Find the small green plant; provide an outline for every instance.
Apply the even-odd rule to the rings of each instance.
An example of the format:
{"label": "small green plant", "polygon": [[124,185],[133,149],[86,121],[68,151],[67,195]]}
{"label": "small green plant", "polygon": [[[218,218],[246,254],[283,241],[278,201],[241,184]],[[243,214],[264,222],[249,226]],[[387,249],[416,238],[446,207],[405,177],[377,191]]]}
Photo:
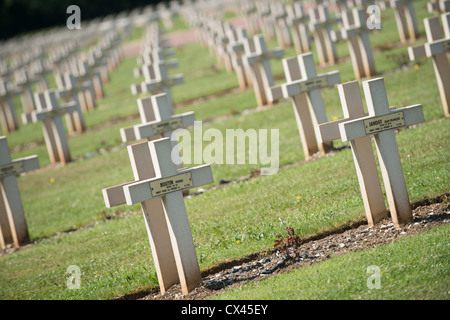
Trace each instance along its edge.
{"label": "small green plant", "polygon": [[297,259],[299,256],[299,251],[294,248],[294,246],[300,246],[301,242],[301,239],[299,235],[295,235],[295,230],[291,227],[286,227],[287,234],[288,235],[284,236],[280,234],[277,235],[275,241],[274,248],[281,247],[280,252],[285,252],[287,260],[291,257],[289,251],[291,250],[294,254]]}

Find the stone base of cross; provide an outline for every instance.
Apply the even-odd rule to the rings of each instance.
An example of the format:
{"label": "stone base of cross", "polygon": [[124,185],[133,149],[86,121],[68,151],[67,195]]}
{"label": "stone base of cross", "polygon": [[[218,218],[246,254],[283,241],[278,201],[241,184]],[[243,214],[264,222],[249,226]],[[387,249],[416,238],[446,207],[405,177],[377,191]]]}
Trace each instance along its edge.
{"label": "stone base of cross", "polygon": [[107,208],[127,203],[129,205],[141,203],[161,292],[163,295],[168,288],[180,282],[183,294],[187,294],[201,282],[201,275],[184,202],[182,191],[214,182],[209,164],[184,170],[178,171],[171,158],[172,146],[169,137],[157,140],[127,146],[134,175],[136,181],[109,188],[103,189],[105,203]]}

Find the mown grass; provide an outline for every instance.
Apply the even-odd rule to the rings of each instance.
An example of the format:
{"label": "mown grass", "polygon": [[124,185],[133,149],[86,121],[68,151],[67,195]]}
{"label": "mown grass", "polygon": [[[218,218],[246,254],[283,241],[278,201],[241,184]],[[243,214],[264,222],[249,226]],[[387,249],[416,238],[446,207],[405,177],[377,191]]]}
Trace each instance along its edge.
{"label": "mown grass", "polygon": [[[147,236],[141,213],[118,219],[110,219],[125,213],[141,211],[139,205],[106,209],[100,189],[133,180],[126,149],[120,146],[119,129],[139,121],[131,119],[137,114],[136,98],[131,95],[129,85],[137,81],[131,74],[136,64],[135,57],[126,58],[111,77],[111,82],[105,85],[106,97],[100,101],[97,109],[85,114],[89,132],[69,139],[72,155],[77,160],[63,167],[50,167],[39,124],[30,124],[7,136],[12,149],[21,146],[26,148],[13,154],[13,158],[37,153],[44,170],[18,178],[30,235],[33,240],[46,238],[29,247],[0,258],[0,297],[4,299],[105,299],[139,290],[149,290],[158,286]],[[272,247],[275,236],[290,225],[303,236],[363,218],[364,212],[350,149],[345,149],[334,155],[281,170],[276,175],[257,177],[246,182],[230,185],[185,200],[201,268],[206,268],[227,259],[235,258]],[[417,68],[399,69],[392,73],[386,71],[385,78],[390,104],[398,107],[422,102],[427,123],[398,133],[397,138],[410,198],[414,201],[448,192],[450,184],[448,161],[450,134],[448,120],[444,120],[431,61],[425,61]],[[230,118],[202,125],[204,130],[216,129],[223,133],[228,129],[279,129],[280,167],[304,160],[297,128],[290,102],[285,101],[258,112],[244,113],[245,109],[254,109],[256,102],[252,90],[230,94],[177,108],[176,113],[194,110],[199,121],[226,115]],[[170,73],[184,73],[186,83],[173,90],[176,103],[190,101],[238,87],[236,77],[215,66],[217,60],[205,49],[194,43],[176,50],[180,67]],[[243,165],[212,164],[215,182],[235,179],[267,165],[247,163]],[[337,90],[333,88],[322,91],[329,119],[343,117]],[[69,265],[78,265],[82,272],[82,285],[80,290],[69,290],[66,286],[67,277],[64,273]],[[383,72],[396,67],[395,60],[387,60],[388,53],[400,53],[405,47],[380,51],[376,56]],[[345,60],[328,70],[340,70],[343,81],[352,80],[353,74],[350,62]],[[381,45],[383,36],[397,33],[392,29],[372,36]],[[275,74],[281,75],[282,70],[278,61],[274,66]],[[90,226],[74,232],[64,232],[86,225]],[[342,43],[340,50],[345,53],[346,44]],[[343,142],[336,142],[335,146],[344,146]],[[34,141],[38,146],[26,145]]]}

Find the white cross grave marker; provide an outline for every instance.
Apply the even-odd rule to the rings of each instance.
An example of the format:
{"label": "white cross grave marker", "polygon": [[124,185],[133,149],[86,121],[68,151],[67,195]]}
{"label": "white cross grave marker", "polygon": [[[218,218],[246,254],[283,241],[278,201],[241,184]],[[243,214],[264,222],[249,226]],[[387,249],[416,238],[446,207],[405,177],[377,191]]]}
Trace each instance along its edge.
{"label": "white cross grave marker", "polygon": [[[149,121],[133,126],[135,139],[148,139],[157,135],[161,135],[164,137],[170,137],[173,131],[179,128],[187,127],[193,125],[195,120],[195,114],[193,111],[180,114],[173,115],[172,109],[169,102],[167,94],[163,93],[162,94],[154,95],[148,98],[138,100],[139,107],[145,114],[145,120]],[[125,130],[121,131],[122,139],[126,137],[126,134],[122,134]],[[149,109],[150,106],[151,112]]]}
{"label": "white cross grave marker", "polygon": [[286,7],[288,15],[288,20],[292,27],[292,31],[294,46],[298,54],[309,52],[311,51],[310,37],[308,24],[307,21],[307,17],[303,9],[302,3],[298,2],[294,2],[293,4]]}
{"label": "white cross grave marker", "polygon": [[420,104],[398,109],[394,111],[390,111],[389,105],[383,78],[378,78],[372,80],[364,81],[363,86],[367,107],[369,112],[369,116],[341,123],[339,125],[342,141],[349,141],[369,135],[374,135],[377,152],[390,210],[391,215],[393,222],[396,227],[412,221],[412,212],[403,172],[394,130],[396,128],[413,125],[424,121],[422,107]]}
{"label": "white cross grave marker", "polygon": [[[245,61],[251,68],[251,74],[253,87],[256,95],[258,106],[262,106],[273,103],[268,96],[268,92],[274,84],[274,82],[270,64],[270,59],[279,58],[283,56],[284,52],[282,48],[277,48],[270,50],[267,47],[263,35],[257,35],[252,38],[247,39],[245,46],[246,55],[245,57]],[[251,52],[251,46],[250,42],[253,42],[255,51]]]}
{"label": "white cross grave marker", "polygon": [[70,152],[64,127],[62,120],[62,115],[76,111],[77,108],[75,103],[67,104],[61,107],[58,103],[55,90],[47,90],[42,93],[36,93],[35,98],[37,104],[38,110],[32,112],[32,119],[36,124],[38,121],[42,121],[44,136],[51,163],[55,163],[59,162],[65,164],[71,161]]}
{"label": "white cross grave marker", "polygon": [[[140,83],[141,88],[141,92],[161,93],[166,93],[169,100],[171,106],[173,106],[173,101],[171,93],[171,87],[175,85],[179,85],[184,83],[183,75],[179,74],[171,77],[168,74],[166,67],[164,63],[159,62],[159,63],[154,65],[155,76],[155,80],[147,81]],[[132,87],[132,93],[137,95],[137,92],[133,91],[133,85]]]}
{"label": "white cross grave marker", "polygon": [[391,7],[395,8],[395,16],[400,39],[401,43],[405,43],[408,41],[415,42],[418,36],[418,32],[415,12],[413,2],[412,0],[391,0]]}
{"label": "white cross grave marker", "polygon": [[103,189],[103,193],[106,206],[110,207],[126,203],[130,205],[141,202],[161,291],[162,294],[172,285],[180,282],[183,294],[186,294],[201,282],[201,275],[183,198],[182,191],[188,189],[211,183],[213,179],[210,166],[206,165],[184,170],[178,172],[171,158],[172,149],[170,138],[163,138],[158,140],[136,144],[128,147],[131,162],[136,181],[111,188]]}
{"label": "white cross grave marker", "polygon": [[251,77],[250,66],[244,63],[244,56],[245,52],[244,43],[247,38],[247,32],[245,28],[237,28],[236,30],[232,29],[228,30],[228,38],[230,39],[230,43],[228,45],[228,50],[231,56],[232,64],[237,76],[240,88],[243,90],[248,88],[252,86]]}
{"label": "white cross grave marker", "polygon": [[353,14],[352,24],[349,20],[347,14],[342,15],[344,27],[341,31],[342,37],[347,40],[352,62],[355,78],[359,80],[366,77],[370,77],[376,74],[374,61],[367,27],[366,26],[366,20],[365,11],[356,8],[351,11],[352,16]]}
{"label": "white cross grave marker", "polygon": [[[370,226],[372,226],[388,215],[379,178],[370,136],[364,136],[350,141],[354,161],[361,192],[365,208],[366,217]],[[359,87],[358,81],[354,81],[337,85],[339,92],[344,118],[319,125],[322,141],[326,142],[340,139],[339,124],[353,119],[357,119],[366,116]]]}
{"label": "white cross grave marker", "polygon": [[[22,91],[21,100],[24,113],[28,115],[32,113],[36,108],[33,97],[33,85],[38,80],[34,79],[31,79],[27,71],[23,69],[16,71],[16,84],[20,87]],[[23,122],[28,123],[31,117],[27,116]]]}
{"label": "white cross grave marker", "polygon": [[17,247],[29,242],[29,236],[26,222],[16,176],[24,172],[39,169],[39,162],[37,156],[31,156],[15,160],[11,160],[7,139],[4,136],[0,138],[0,243],[2,248],[5,248],[7,244],[13,244]]}
{"label": "white cross grave marker", "polygon": [[6,134],[13,131],[17,130],[19,126],[16,115],[13,102],[11,98],[16,95],[18,95],[21,93],[19,91],[15,91],[10,89],[10,83],[0,78],[0,124],[4,133]]}
{"label": "white cross grave marker", "polygon": [[450,52],[450,13],[446,13],[441,16],[443,21],[445,36],[441,29],[438,16],[424,19],[424,23],[426,31],[428,43],[420,46],[410,47],[408,49],[409,56],[412,61],[426,56],[431,58],[432,56],[436,79],[438,86],[445,117],[450,117],[450,69],[447,57],[447,53]]}
{"label": "white cross grave marker", "polygon": [[[304,136],[303,142],[305,142],[304,148],[307,146],[308,151],[305,150],[305,157],[308,158],[312,155],[315,149],[312,139],[311,133],[306,133],[305,129],[308,127],[308,131],[311,131],[308,118],[311,118],[315,133],[316,141],[320,141],[320,133],[317,126],[319,124],[328,122],[323,100],[321,92],[321,88],[333,86],[341,81],[339,71],[333,71],[328,73],[317,75],[312,53],[306,53],[298,56],[298,63],[301,76],[299,80],[289,81],[282,85],[282,91],[285,98],[293,97],[294,110],[296,111],[297,122],[298,126],[303,128]],[[332,142],[318,144],[319,151],[323,155],[332,148]],[[285,69],[290,67],[284,62]],[[306,140],[311,141],[306,144]]]}
{"label": "white cross grave marker", "polygon": [[64,76],[67,87],[63,89],[58,91],[60,97],[61,97],[67,102],[73,101],[76,107],[76,111],[71,113],[66,113],[66,121],[69,133],[70,134],[75,133],[82,133],[85,131],[86,127],[83,114],[81,108],[80,97],[84,100],[84,95],[81,90],[85,89],[88,87],[77,86],[74,75],[69,73],[65,73]]}
{"label": "white cross grave marker", "polygon": [[320,4],[317,9],[310,9],[309,12],[311,22],[310,23],[310,30],[312,30],[314,39],[316,46],[319,59],[321,65],[331,64],[335,64],[338,59],[335,44],[332,39],[331,32],[331,25],[335,24],[337,20],[334,20],[329,17],[328,11],[326,7]]}
{"label": "white cross grave marker", "polygon": [[437,13],[446,12],[450,11],[450,0],[432,0],[429,2],[427,2],[427,6],[428,12],[433,13]]}

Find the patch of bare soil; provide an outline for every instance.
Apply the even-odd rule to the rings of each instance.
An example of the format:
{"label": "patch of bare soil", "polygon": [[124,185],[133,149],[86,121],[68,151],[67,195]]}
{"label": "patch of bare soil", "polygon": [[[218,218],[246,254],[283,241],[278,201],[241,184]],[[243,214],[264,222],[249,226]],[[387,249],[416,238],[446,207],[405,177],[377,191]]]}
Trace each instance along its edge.
{"label": "patch of bare soil", "polygon": [[257,281],[278,274],[291,271],[318,262],[323,261],[334,256],[360,250],[372,248],[376,246],[388,243],[402,237],[414,235],[450,221],[450,194],[446,194],[432,200],[425,200],[413,204],[413,211],[414,221],[399,228],[394,228],[390,218],[385,219],[373,227],[369,227],[365,220],[314,236],[303,240],[300,246],[291,248],[290,257],[286,259],[286,254],[276,250],[258,253],[245,257],[239,260],[227,261],[208,270],[202,272],[202,283],[187,295],[182,295],[180,285],[172,286],[163,296],[158,292],[146,293],[142,292],[119,298],[120,299],[167,300],[200,300],[246,283],[250,281]]}

